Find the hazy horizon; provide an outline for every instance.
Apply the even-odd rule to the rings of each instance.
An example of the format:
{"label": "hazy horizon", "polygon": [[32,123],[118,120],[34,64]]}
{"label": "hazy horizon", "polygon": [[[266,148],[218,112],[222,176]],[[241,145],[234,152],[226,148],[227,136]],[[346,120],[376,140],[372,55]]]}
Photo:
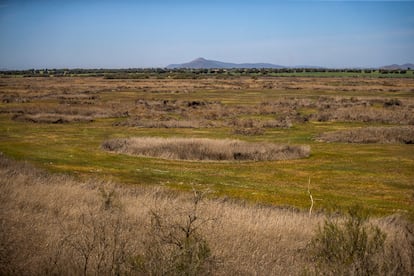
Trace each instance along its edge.
{"label": "hazy horizon", "polygon": [[188,62],[199,57],[231,63],[268,63],[287,66],[309,65],[334,68],[351,67],[377,67],[390,64],[414,63],[414,1],[251,1],[219,0],[201,1],[178,0],[128,1],[55,1],[51,0],[35,1],[0,1],[0,68],[9,70],[39,68],[137,68],[164,67],[168,65]]}

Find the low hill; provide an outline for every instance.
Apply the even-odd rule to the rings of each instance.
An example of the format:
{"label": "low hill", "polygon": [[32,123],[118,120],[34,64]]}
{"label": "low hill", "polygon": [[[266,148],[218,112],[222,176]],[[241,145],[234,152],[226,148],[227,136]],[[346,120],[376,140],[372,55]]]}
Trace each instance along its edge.
{"label": "low hill", "polygon": [[405,64],[400,65],[396,64],[388,65],[381,67],[381,69],[396,70],[401,70],[414,69],[414,64],[411,63],[407,63]]}
{"label": "low hill", "polygon": [[244,63],[240,64],[224,62],[212,60],[208,60],[203,58],[198,58],[194,60],[187,63],[177,64],[170,64],[165,68],[172,69],[178,68],[199,69],[221,69],[228,68],[226,69],[237,68],[286,68],[286,66],[277,65],[268,63]]}

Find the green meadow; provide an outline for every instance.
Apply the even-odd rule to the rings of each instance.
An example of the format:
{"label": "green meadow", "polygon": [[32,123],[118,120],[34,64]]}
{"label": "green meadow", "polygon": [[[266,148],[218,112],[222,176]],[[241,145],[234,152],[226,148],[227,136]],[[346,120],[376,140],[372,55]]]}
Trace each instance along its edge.
{"label": "green meadow", "polygon": [[[404,80],[391,90],[368,89],[364,86],[356,86],[355,90],[341,91],[336,84],[342,79],[335,79],[330,89],[314,89],[305,85],[295,90],[285,88],[263,89],[256,88],[238,89],[208,89],[195,87],[188,93],[171,92],[168,88],[157,90],[165,82],[152,84],[150,91],[137,87],[127,87],[112,91],[97,90],[95,94],[99,101],[87,106],[78,103],[73,105],[87,110],[96,105],[107,108],[111,105],[129,110],[129,117],[113,115],[97,117],[91,122],[43,123],[13,119],[13,111],[20,108],[29,114],[36,105],[42,106],[41,112],[48,112],[48,108],[58,108],[63,104],[51,96],[39,98],[32,97],[30,101],[23,103],[0,103],[0,152],[14,159],[27,161],[52,172],[68,174],[81,178],[98,178],[128,185],[160,185],[176,190],[207,189],[211,191],[210,196],[266,205],[305,210],[310,206],[309,190],[315,200],[314,209],[320,211],[341,211],[357,203],[374,215],[383,215],[397,212],[412,215],[414,211],[414,148],[412,144],[367,144],[318,142],[316,137],[324,132],[372,126],[391,126],[400,124],[393,122],[362,121],[318,120],[311,116],[304,121],[293,120],[291,126],[286,128],[266,128],[258,134],[244,135],[235,133],[232,126],[224,124],[211,127],[172,128],[140,127],[118,124],[128,120],[140,111],[130,103],[137,99],[149,101],[174,100],[220,102],[223,109],[236,106],[253,110],[262,103],[282,101],[289,99],[311,101],[326,97],[330,99],[348,99],[357,97],[356,101],[371,101],[373,108],[381,109],[388,99],[398,99],[406,109],[397,111],[403,114],[413,110],[413,91]],[[262,141],[274,143],[311,146],[311,156],[302,159],[258,162],[252,161],[194,161],[174,160],[118,154],[102,150],[101,145],[108,138],[147,137],[186,137],[224,139],[228,138],[254,142]],[[239,111],[242,113],[230,115],[239,119],[264,120],[282,115]],[[314,115],[321,111],[323,107],[308,105],[294,107],[297,116]],[[68,77],[63,86],[70,91],[72,81]],[[172,117],[182,118],[182,114],[166,111]],[[18,93],[23,98],[26,90],[22,88]],[[109,80],[92,79],[98,83]],[[10,85],[4,78],[3,87]],[[300,80],[286,78],[291,83]],[[216,119],[220,124],[227,118]],[[255,80],[250,79],[241,81],[250,83]],[[86,85],[92,80],[82,80]],[[316,84],[325,80],[315,79]]]}

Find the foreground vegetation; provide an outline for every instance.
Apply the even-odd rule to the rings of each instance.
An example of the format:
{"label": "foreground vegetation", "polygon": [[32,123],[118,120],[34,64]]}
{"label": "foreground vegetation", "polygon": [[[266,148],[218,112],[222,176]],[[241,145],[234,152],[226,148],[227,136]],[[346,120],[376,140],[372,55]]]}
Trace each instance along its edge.
{"label": "foreground vegetation", "polygon": [[1,155],[0,163],[0,274],[5,275],[216,275],[284,275],[337,275],[409,275],[414,273],[414,226],[399,216],[393,216],[370,220],[360,209],[351,209],[347,216],[316,214],[309,216],[307,212],[237,203],[230,200],[207,199],[208,190],[193,190],[192,194],[177,193],[165,188],[128,187],[95,179],[81,182],[67,175],[51,174],[25,163],[12,161]]}

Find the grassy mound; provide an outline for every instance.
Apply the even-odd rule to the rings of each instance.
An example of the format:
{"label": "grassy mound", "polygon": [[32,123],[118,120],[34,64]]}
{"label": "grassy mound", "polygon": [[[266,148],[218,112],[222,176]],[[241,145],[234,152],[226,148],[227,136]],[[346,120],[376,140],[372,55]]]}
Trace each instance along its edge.
{"label": "grassy mound", "polygon": [[169,138],[139,137],[135,138],[115,139],[106,141],[101,145],[104,150],[134,155],[157,157],[168,159],[183,160],[207,160],[226,161],[245,160],[258,161],[285,160],[309,157],[311,147],[303,145],[280,145],[269,143],[250,143],[237,140],[220,140],[200,138]]}
{"label": "grassy mound", "polygon": [[329,132],[323,134],[317,138],[318,141],[329,142],[361,143],[380,143],[387,144],[391,143],[412,144],[414,143],[414,126],[399,126],[397,127],[372,127],[360,128],[348,130]]}

